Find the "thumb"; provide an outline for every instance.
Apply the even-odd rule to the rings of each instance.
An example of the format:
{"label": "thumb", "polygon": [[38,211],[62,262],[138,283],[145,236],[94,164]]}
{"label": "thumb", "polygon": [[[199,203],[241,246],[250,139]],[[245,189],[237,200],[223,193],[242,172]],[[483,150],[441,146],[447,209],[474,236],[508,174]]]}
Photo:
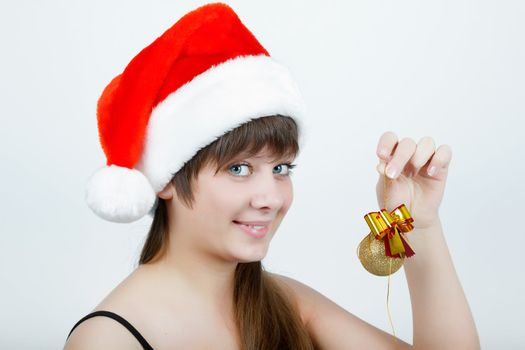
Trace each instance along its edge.
{"label": "thumb", "polygon": [[376,167],[377,172],[382,176],[385,176],[386,163],[382,161],[380,161],[380,162]]}

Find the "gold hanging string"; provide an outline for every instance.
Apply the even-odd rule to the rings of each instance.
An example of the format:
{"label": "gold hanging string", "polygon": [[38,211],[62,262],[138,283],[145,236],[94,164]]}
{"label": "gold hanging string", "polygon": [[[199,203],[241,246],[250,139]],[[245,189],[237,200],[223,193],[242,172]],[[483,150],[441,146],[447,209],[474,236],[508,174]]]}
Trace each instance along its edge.
{"label": "gold hanging string", "polygon": [[391,259],[390,262],[390,273],[388,276],[387,296],[387,308],[389,319],[390,324],[392,329],[395,341],[397,342],[397,338],[395,332],[395,330],[393,324],[389,307],[389,295],[390,279],[392,263]]}
{"label": "gold hanging string", "polygon": [[[394,326],[392,321],[391,314],[389,307],[389,300],[390,284],[390,280],[392,265],[392,258],[390,258],[389,263],[389,271],[387,289],[387,309],[389,320],[392,330],[395,341],[397,342],[397,339]],[[387,203],[388,197],[387,189],[388,189],[387,185],[387,181],[389,181],[389,180],[386,173],[386,166],[387,164],[385,162],[384,177],[384,182],[383,191],[384,203],[383,207],[388,211],[388,207]]]}
{"label": "gold hanging string", "polygon": [[[394,326],[392,320],[391,313],[389,307],[390,280],[390,276],[392,273],[392,257],[389,260],[389,269],[387,289],[387,309],[389,320],[396,343],[397,339]],[[387,204],[388,197],[387,192],[387,181],[389,181],[386,175],[386,168],[385,166],[384,181],[384,187],[383,194],[384,202],[384,206],[388,211]],[[371,243],[372,239],[376,239],[371,231],[367,236],[368,247],[370,252],[371,247]],[[356,250],[356,254],[359,258],[359,253],[361,245],[358,245]]]}

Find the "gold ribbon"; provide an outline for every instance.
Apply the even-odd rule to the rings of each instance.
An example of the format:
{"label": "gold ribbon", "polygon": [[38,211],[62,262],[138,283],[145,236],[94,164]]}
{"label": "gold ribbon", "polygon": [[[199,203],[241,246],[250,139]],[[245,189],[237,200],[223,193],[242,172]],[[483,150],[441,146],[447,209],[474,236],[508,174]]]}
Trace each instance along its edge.
{"label": "gold ribbon", "polygon": [[412,222],[414,221],[410,213],[404,204],[401,204],[390,213],[386,209],[382,209],[378,212],[371,212],[365,215],[364,218],[375,238],[381,240],[387,237],[391,255],[395,257],[398,253],[400,257],[405,256],[411,256],[415,254],[406,240],[401,237],[400,232],[406,233],[414,229]]}

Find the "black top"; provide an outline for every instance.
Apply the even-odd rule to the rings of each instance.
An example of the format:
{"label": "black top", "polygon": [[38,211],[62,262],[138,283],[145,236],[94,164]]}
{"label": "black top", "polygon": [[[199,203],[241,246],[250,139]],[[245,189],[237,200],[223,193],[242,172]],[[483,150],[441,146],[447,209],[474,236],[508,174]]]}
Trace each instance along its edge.
{"label": "black top", "polygon": [[130,323],[120,316],[112,312],[108,311],[96,311],[87,315],[77,322],[71,330],[68,336],[69,337],[73,331],[79,324],[88,319],[97,316],[103,316],[111,318],[120,323],[130,331],[133,335],[139,342],[145,350],[153,350],[153,349],[140,333],[133,327]]}

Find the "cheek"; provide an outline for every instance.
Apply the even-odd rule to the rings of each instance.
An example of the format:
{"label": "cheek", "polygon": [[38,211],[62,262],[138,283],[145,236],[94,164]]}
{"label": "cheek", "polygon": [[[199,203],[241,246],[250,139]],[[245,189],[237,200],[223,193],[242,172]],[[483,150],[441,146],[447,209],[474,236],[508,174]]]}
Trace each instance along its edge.
{"label": "cheek", "polygon": [[208,188],[202,192],[206,194],[201,198],[202,204],[201,209],[205,212],[210,219],[213,218],[223,221],[225,217],[234,217],[237,212],[239,212],[244,204],[242,191],[239,191],[239,189],[228,184],[224,183],[225,184],[217,184]]}
{"label": "cheek", "polygon": [[294,197],[293,190],[291,183],[289,184],[283,185],[280,190],[281,196],[281,206],[278,211],[278,214],[281,218],[282,219],[286,214],[291,206],[293,202]]}
{"label": "cheek", "polygon": [[286,187],[285,192],[285,201],[284,199],[286,210],[290,207],[293,202],[294,194],[292,182],[290,181],[289,185]]}

